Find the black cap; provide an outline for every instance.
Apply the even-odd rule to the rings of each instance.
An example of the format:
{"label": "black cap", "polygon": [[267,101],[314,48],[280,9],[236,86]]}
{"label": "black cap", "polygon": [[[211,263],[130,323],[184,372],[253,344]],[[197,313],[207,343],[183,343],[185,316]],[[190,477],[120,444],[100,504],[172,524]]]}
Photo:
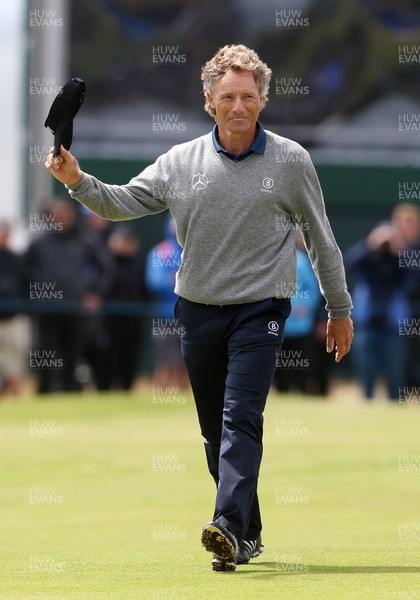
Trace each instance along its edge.
{"label": "black cap", "polygon": [[73,133],[73,120],[77,113],[84,99],[86,88],[85,82],[79,78],[73,78],[65,84],[60,92],[55,99],[51,107],[44,125],[47,128],[54,134],[54,156],[58,156],[61,144],[65,149],[69,150],[71,146]]}

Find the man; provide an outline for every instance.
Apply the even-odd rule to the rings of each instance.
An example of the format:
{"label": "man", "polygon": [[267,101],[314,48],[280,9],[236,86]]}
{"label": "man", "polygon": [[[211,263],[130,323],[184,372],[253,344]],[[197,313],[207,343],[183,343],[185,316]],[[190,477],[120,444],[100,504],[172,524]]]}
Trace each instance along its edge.
{"label": "man", "polygon": [[104,297],[107,306],[103,322],[105,339],[105,348],[99,355],[99,374],[98,388],[102,390],[118,389],[129,390],[133,387],[139,367],[142,345],[144,325],[144,318],[138,312],[139,307],[148,301],[148,295],[145,283],[145,267],[143,259],[139,255],[140,241],[134,232],[124,226],[119,226],[110,234],[107,245],[114,260],[114,273],[109,290]]}
{"label": "man", "polygon": [[12,249],[10,240],[12,231],[9,223],[1,220],[0,225],[0,395],[19,395],[22,390],[23,379],[26,373],[26,364],[29,341],[29,324],[26,316],[21,314],[24,305],[23,264],[22,257]]}
{"label": "man", "polygon": [[85,204],[94,212],[112,220],[131,219],[169,209],[176,221],[178,242],[184,248],[174,291],[180,296],[175,312],[183,327],[182,350],[190,378],[205,446],[209,470],[218,485],[214,520],[204,526],[201,539],[206,550],[213,553],[213,570],[231,570],[261,553],[261,522],[257,492],[257,482],[262,453],[263,412],[281,345],[285,321],[290,312],[290,298],[296,290],[295,223],[299,224],[329,311],[327,331],[327,350],[331,352],[335,345],[337,362],[349,351],[352,337],[351,300],[346,288],[342,258],[329,226],[316,173],[306,151],[297,144],[263,129],[257,119],[266,102],[271,71],[254,52],[242,45],[223,47],[202,69],[205,109],[217,120],[213,132],[175,147],[124,186],[107,185],[81,171],[75,158],[63,149],[61,159],[47,158],[46,166],[55,177],[68,186],[70,195]]}
{"label": "man", "polygon": [[375,385],[380,377],[384,377],[389,398],[398,401],[400,386],[402,389],[404,379],[405,339],[399,335],[398,323],[409,316],[404,287],[405,271],[399,267],[399,254],[403,249],[403,239],[395,227],[388,223],[383,223],[373,229],[365,240],[357,243],[349,249],[345,257],[347,269],[354,274],[353,296],[355,300],[354,320],[358,331],[355,340],[355,367],[365,398],[370,401],[374,396]]}
{"label": "man", "polygon": [[59,391],[69,392],[80,391],[81,386],[76,375],[77,364],[83,357],[85,334],[89,318],[98,310],[104,294],[110,286],[113,266],[111,259],[103,249],[78,221],[76,205],[60,198],[51,199],[46,209],[52,223],[58,224],[59,230],[47,231],[32,241],[25,254],[25,275],[36,321],[37,342],[40,352],[55,352],[56,359],[62,361],[62,369],[41,368],[39,372],[38,385],[38,394],[48,394]]}
{"label": "man", "polygon": [[[419,324],[420,320],[420,272],[419,268],[420,244],[420,207],[413,203],[400,203],[392,210],[391,222],[402,237],[403,245],[400,255],[399,266],[405,271],[404,288],[408,304],[410,318]],[[406,388],[420,389],[420,347],[417,336],[410,336],[405,339],[405,350],[404,381]]]}

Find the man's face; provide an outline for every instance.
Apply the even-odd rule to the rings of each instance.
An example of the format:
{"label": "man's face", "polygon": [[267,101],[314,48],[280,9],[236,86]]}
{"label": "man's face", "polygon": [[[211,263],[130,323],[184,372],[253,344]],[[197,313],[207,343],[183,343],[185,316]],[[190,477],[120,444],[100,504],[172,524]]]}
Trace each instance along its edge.
{"label": "man's face", "polygon": [[255,127],[261,108],[261,98],[258,87],[251,72],[230,69],[218,80],[214,83],[212,93],[208,92],[207,97],[211,105],[216,112],[216,120],[220,129],[235,133],[255,131]]}

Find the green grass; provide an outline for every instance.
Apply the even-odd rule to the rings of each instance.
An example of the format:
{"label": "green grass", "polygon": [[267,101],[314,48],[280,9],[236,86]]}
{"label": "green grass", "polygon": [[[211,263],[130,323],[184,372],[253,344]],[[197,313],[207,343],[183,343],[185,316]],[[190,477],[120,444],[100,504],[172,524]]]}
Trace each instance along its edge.
{"label": "green grass", "polygon": [[[420,409],[416,406],[330,402],[269,397],[265,420],[265,450],[259,488],[264,522],[265,553],[249,565],[239,567],[235,573],[212,573],[209,555],[199,545],[201,526],[211,518],[215,492],[206,464],[191,396],[182,404],[153,404],[151,392],[137,395],[80,396],[1,402],[0,412],[0,600],[115,600],[203,600],[272,599],[293,600],[420,599],[420,470]],[[56,427],[47,435],[43,427]]]}

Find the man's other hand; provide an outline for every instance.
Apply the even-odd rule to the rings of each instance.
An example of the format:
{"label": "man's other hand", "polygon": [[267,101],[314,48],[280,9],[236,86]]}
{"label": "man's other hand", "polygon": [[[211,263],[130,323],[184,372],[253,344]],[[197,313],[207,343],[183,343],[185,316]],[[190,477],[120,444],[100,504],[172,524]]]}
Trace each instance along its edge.
{"label": "man's other hand", "polygon": [[350,350],[351,345],[354,333],[353,332],[353,323],[351,318],[348,317],[344,319],[328,319],[327,326],[327,336],[326,347],[328,354],[336,348],[335,361],[339,362]]}

